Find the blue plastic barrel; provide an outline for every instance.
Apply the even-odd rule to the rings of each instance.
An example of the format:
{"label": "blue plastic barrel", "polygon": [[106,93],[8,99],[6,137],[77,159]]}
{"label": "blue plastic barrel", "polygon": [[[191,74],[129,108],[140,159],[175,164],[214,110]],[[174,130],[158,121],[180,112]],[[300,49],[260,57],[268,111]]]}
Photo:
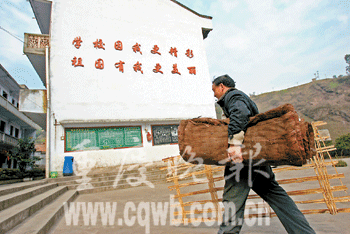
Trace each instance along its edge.
{"label": "blue plastic barrel", "polygon": [[73,175],[73,163],[74,157],[72,156],[65,156],[65,158],[63,168],[63,176],[69,176]]}

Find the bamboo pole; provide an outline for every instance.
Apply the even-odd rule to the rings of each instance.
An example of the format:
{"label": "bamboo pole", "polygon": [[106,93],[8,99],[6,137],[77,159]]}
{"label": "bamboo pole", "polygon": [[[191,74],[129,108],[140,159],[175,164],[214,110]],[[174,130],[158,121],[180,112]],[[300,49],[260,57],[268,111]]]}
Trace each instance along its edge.
{"label": "bamboo pole", "polygon": [[[174,198],[187,197],[189,196],[202,194],[209,193],[210,191],[210,189],[205,189],[203,190],[196,191],[188,193],[186,193],[177,195],[176,194]],[[224,187],[217,187],[212,189],[215,191],[219,191],[224,190]]]}
{"label": "bamboo pole", "polygon": [[[170,181],[176,177],[178,178],[176,179],[181,179],[179,180],[185,179],[192,176],[202,175],[205,174],[205,170],[201,170],[203,171],[199,171],[184,173],[183,174],[179,176],[180,175],[171,176],[173,177],[168,177],[167,180]],[[219,172],[223,170],[223,168],[217,167],[216,167],[211,170],[214,172]]]}
{"label": "bamboo pole", "polygon": [[[308,177],[304,177],[288,179],[278,180],[276,181],[280,184],[300,183],[310,181],[314,181],[318,180],[318,177],[316,176],[310,176]],[[327,175],[328,180],[329,179],[332,179],[345,178],[345,176],[342,172],[342,174],[332,175]]]}
{"label": "bamboo pole", "polygon": [[[201,218],[190,218],[188,219],[188,223],[205,222],[216,222],[220,223],[221,221],[220,219],[212,218],[205,218],[199,217]],[[271,214],[269,213],[264,213],[260,214],[249,214],[244,216],[244,218],[254,218],[252,217],[261,218],[271,217]],[[182,220],[180,219],[174,219],[171,221],[175,224],[181,224],[182,222]],[[272,214],[274,214],[273,212]],[[276,216],[275,214],[274,216]]]}
{"label": "bamboo pole", "polygon": [[326,204],[331,214],[336,214],[337,210],[336,209],[336,204],[334,203],[334,199],[330,184],[328,179],[326,175],[327,171],[325,167],[322,163],[323,160],[321,161],[319,156],[317,152],[316,156],[314,156],[314,163],[316,164],[315,171],[316,175],[319,177],[319,181],[318,179],[321,188],[323,189],[323,193],[322,193],[326,202]]}
{"label": "bamboo pole", "polygon": [[[312,189],[300,190],[291,191],[287,191],[287,194],[291,196],[299,195],[303,195],[316,194],[321,193],[323,192],[323,188],[316,188]],[[347,190],[347,187],[345,186],[333,186],[329,189],[331,189],[331,191],[342,191]],[[248,199],[254,199],[259,198],[261,197],[257,195],[258,194],[248,195]]]}
{"label": "bamboo pole", "polygon": [[[185,213],[186,215],[195,214],[209,213],[209,212],[213,213],[214,212],[222,212],[224,209],[224,207],[222,207],[218,206],[218,208],[210,209],[212,208],[207,209],[203,209],[199,210],[200,209],[186,210]],[[261,208],[269,208],[268,204],[264,203],[259,203],[261,204],[254,204],[246,205],[246,209],[251,209],[256,208],[254,209]],[[180,212],[174,212],[174,216],[180,215],[182,213]],[[213,204],[214,206],[214,203]]]}
{"label": "bamboo pole", "polygon": [[[172,167],[171,166],[171,171],[174,179],[173,180],[173,181],[175,185],[175,189],[178,196],[178,200],[181,206],[182,217],[182,221],[184,224],[187,217],[185,215],[185,209],[183,205],[183,201],[181,196],[180,198],[181,192],[179,186],[179,184],[177,176],[177,172],[176,168]],[[170,162],[170,163],[172,166],[175,165],[175,159],[177,158],[172,158]],[[175,195],[174,198],[175,200]]]}
{"label": "bamboo pole", "polygon": [[[176,190],[176,194],[173,199],[178,199],[179,203],[170,205],[173,207],[181,207],[181,211],[174,212],[174,215],[182,215],[182,219],[175,219],[172,221],[181,223],[202,222],[210,222],[222,219],[221,212],[224,208],[218,203],[222,202],[222,198],[218,198],[217,191],[221,191],[225,188],[215,186],[215,182],[224,180],[224,176],[220,176],[214,177],[214,173],[220,172],[224,171],[224,167],[217,167],[205,165],[203,170],[190,172],[190,170],[198,168],[198,165],[186,163],[177,163],[181,160],[181,156],[176,156],[162,161],[172,162],[170,166],[161,168],[163,170],[167,169],[171,171],[170,175],[166,181],[173,181],[175,184],[168,187],[170,191]],[[320,188],[290,191],[286,193],[291,196],[298,195],[305,195],[322,193],[324,199],[304,200],[295,202],[298,204],[321,204],[325,203],[328,209],[318,209],[302,210],[302,213],[307,214],[328,213],[335,214],[339,212],[350,212],[350,208],[346,208],[340,209],[336,207],[335,203],[344,202],[350,202],[350,196],[334,197],[333,192],[338,191],[346,191],[347,187],[343,185],[341,178],[345,177],[343,173],[339,174],[335,167],[336,161],[332,160],[329,151],[337,149],[333,146],[326,146],[323,139],[318,132],[317,126],[326,125],[322,120],[312,124],[315,137],[316,156],[310,159],[310,163],[299,167],[293,166],[276,168],[272,169],[275,173],[284,171],[314,169],[315,176],[302,177],[278,180],[278,183],[285,184],[299,183],[318,180]],[[204,189],[181,194],[180,188],[193,186],[207,184],[209,189]],[[212,203],[214,208],[198,210],[187,210],[184,208],[197,204],[205,204]],[[185,202],[182,198],[194,196],[200,194],[208,194],[212,199],[195,201],[195,199]],[[192,215],[206,213],[208,212],[216,213],[214,218],[193,218]],[[197,181],[192,181],[184,183],[178,183],[181,180],[196,176],[203,176],[207,177]],[[265,203],[266,212],[264,214],[265,217],[272,217],[277,215],[271,211],[269,206]],[[330,180],[339,179],[342,186],[331,186]],[[326,166],[331,166],[336,169],[336,174],[328,174]],[[324,160],[324,154],[327,153],[331,161],[326,163]],[[247,196],[250,199],[260,198],[257,194]],[[249,214],[248,217],[261,217],[261,214]],[[245,207],[249,210],[249,205]],[[186,217],[191,214],[190,218]]]}
{"label": "bamboo pole", "polygon": [[[301,167],[294,166],[286,167],[275,168],[274,167],[273,172],[276,173],[284,171],[288,171],[293,170],[291,171],[300,170],[304,170],[312,168],[316,167],[315,166],[314,162],[309,164],[304,165]],[[324,162],[325,166],[333,165],[337,164],[337,162],[333,162],[335,161],[331,162]]]}
{"label": "bamboo pole", "polygon": [[[211,200],[201,200],[197,201],[193,201],[185,202],[183,204],[184,207],[189,206],[191,206],[195,204],[196,203],[201,204],[205,204],[213,201]],[[178,204],[172,204],[171,207],[177,207],[180,205]],[[218,202],[222,202],[222,198],[218,198]]]}
{"label": "bamboo pole", "polygon": [[212,167],[208,165],[205,165],[205,171],[208,182],[209,181],[208,185],[210,194],[212,199],[212,201],[216,209],[216,217],[218,217],[222,215],[221,209],[219,212],[219,207],[217,191],[215,185],[214,177],[213,176]]}
{"label": "bamboo pole", "polygon": [[[324,203],[326,202],[325,199],[317,199],[315,200],[298,201],[295,201],[295,203],[302,204],[319,203]],[[350,196],[345,196],[341,197],[336,197],[334,198],[334,202],[350,202]]]}
{"label": "bamboo pole", "polygon": [[[313,125],[312,123],[314,134],[315,136],[319,136],[321,134],[319,134],[317,126],[325,125],[328,123],[321,121],[321,123],[317,123],[317,122]],[[316,139],[318,138],[316,137],[315,137],[316,147],[317,148],[321,148],[321,142],[323,145],[323,147],[326,147],[326,145],[323,138]],[[334,162],[329,152],[330,151],[324,151],[326,152],[321,152],[322,159],[323,157],[323,153],[327,153],[327,154],[330,159],[332,163]],[[335,166],[336,162],[334,165],[333,163],[333,167],[336,173],[337,175],[338,173],[338,171],[336,167]],[[343,185],[343,183],[341,179],[339,178],[341,185]],[[347,194],[347,191],[344,192]]]}
{"label": "bamboo pole", "polygon": [[[209,183],[209,182],[206,178],[206,180],[197,181],[195,182],[191,182],[179,184],[179,186],[180,188],[194,185],[197,185]],[[217,177],[213,178],[214,182],[222,181],[224,178],[224,176],[219,176],[221,177]],[[168,186],[168,187],[170,191],[174,189],[175,187],[173,184],[172,186]]]}

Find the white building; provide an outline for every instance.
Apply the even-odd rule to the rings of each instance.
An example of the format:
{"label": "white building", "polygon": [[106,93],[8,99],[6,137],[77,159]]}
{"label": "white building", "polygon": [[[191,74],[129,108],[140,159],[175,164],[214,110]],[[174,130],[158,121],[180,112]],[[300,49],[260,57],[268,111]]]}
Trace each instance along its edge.
{"label": "white building", "polygon": [[[48,91],[28,91],[20,95],[23,99],[23,110],[39,121],[41,117],[47,114],[46,123],[41,122],[41,126],[47,125],[47,153],[48,171],[63,171],[64,156],[73,156],[76,163],[82,165],[89,161],[97,168],[122,164],[151,162],[179,154],[177,142],[177,126],[181,120],[200,116],[215,117],[214,99],[211,89],[211,83],[203,40],[212,28],[211,17],[201,15],[174,0],[136,0],[122,1],[108,0],[104,1],[82,0],[30,0],[36,18],[43,35],[26,34],[24,50],[46,87]],[[37,100],[36,106],[29,103],[28,98]]]}
{"label": "white building", "polygon": [[[0,63],[0,168],[17,168],[17,162],[13,160],[8,160],[7,153],[12,148],[17,145],[18,139],[25,138],[35,138],[36,130],[41,129],[38,125],[25,115],[18,110],[19,106],[19,95],[21,87],[5,69]],[[27,86],[22,85],[23,89]]]}

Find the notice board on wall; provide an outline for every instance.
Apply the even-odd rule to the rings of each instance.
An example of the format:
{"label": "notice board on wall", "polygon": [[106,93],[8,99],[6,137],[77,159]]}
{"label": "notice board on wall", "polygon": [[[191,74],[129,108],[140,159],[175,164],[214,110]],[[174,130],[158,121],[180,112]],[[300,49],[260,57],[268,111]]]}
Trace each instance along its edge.
{"label": "notice board on wall", "polygon": [[137,147],[142,146],[141,126],[135,126],[131,127],[117,127],[95,128],[65,128],[65,152],[71,151],[92,150],[109,149],[122,148],[133,147]]}
{"label": "notice board on wall", "polygon": [[153,144],[155,145],[170,144],[174,143],[178,143],[178,126],[180,125],[154,125],[152,126]]}

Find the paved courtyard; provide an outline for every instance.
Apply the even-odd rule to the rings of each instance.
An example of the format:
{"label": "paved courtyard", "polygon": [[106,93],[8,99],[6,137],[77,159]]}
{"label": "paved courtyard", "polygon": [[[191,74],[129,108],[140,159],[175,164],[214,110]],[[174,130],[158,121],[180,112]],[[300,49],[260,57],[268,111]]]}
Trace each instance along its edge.
{"label": "paved courtyard", "polygon": [[[128,189],[124,189],[90,194],[80,195],[75,201],[75,206],[80,202],[92,202],[93,205],[101,201],[105,206],[108,201],[112,206],[113,202],[117,203],[114,221],[114,225],[108,225],[108,219],[102,221],[100,213],[98,213],[95,225],[91,224],[92,219],[89,219],[89,225],[84,225],[84,218],[81,213],[76,220],[76,226],[73,219],[67,219],[64,215],[52,230],[51,233],[56,234],[81,233],[93,233],[100,234],[119,233],[123,234],[138,233],[179,233],[188,234],[192,233],[211,234],[216,233],[218,229],[218,223],[208,226],[203,223],[198,226],[190,224],[186,226],[183,225],[175,226],[170,225],[170,208],[158,218],[159,224],[154,224],[154,213],[151,206],[155,209],[159,201],[163,205],[170,204],[170,194],[175,194],[174,190],[170,192],[168,188],[173,183],[162,183],[158,184],[154,184],[154,188],[147,186],[141,186]],[[326,214],[310,214],[305,216],[316,232],[321,234],[325,233],[329,234],[338,233],[350,233],[350,213],[339,213],[335,215]],[[268,225],[264,219],[261,225],[255,220],[250,220],[253,225],[248,223],[244,225],[241,233],[274,233],[278,234],[286,232],[277,217],[272,217]],[[282,172],[276,173],[277,179],[281,179],[297,177],[311,176],[315,175],[313,169],[306,170]],[[294,184],[282,185],[287,191],[296,190],[300,190],[319,187],[317,181]],[[342,180],[343,184],[350,188],[350,159],[345,159],[349,167],[337,168],[338,172],[346,175]],[[298,205],[301,210],[312,209],[321,209],[326,208],[325,204],[309,204],[307,205]],[[295,200],[306,200],[323,198],[321,194],[296,196],[292,197]],[[337,208],[350,208],[350,202],[345,203],[337,203]],[[336,196],[349,196],[350,191],[348,189],[348,193],[342,192],[335,193]],[[339,185],[340,180],[334,180],[334,185]],[[145,219],[147,212],[150,220]],[[197,199],[204,199],[200,195]],[[167,222],[161,224],[162,219]],[[67,221],[72,223],[67,226]],[[221,181],[218,185],[224,185]],[[330,173],[334,172],[333,168]]]}

